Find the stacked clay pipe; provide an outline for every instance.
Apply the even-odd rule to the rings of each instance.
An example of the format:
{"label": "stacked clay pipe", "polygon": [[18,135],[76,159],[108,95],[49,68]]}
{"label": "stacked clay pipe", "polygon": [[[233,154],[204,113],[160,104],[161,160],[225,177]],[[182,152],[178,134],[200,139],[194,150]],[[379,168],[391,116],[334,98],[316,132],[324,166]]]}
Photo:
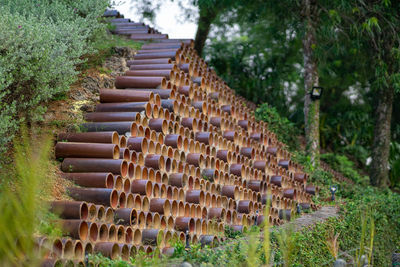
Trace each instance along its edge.
{"label": "stacked clay pipe", "polygon": [[[256,121],[253,114],[254,105],[235,94],[195,52],[192,40],[170,39],[164,34],[137,31],[145,26],[123,18],[111,20],[119,33],[130,36],[132,40],[152,40],[143,44],[133,60],[128,60],[129,70],[122,76],[116,78],[115,89],[100,89],[100,101],[94,112],[85,114],[86,123],[82,125],[83,132],[59,134],[55,150],[56,158],[62,159],[62,176],[78,185],[67,189],[68,193],[73,200],[50,202],[51,210],[60,215],[62,228],[69,233],[68,237],[50,242],[45,238],[38,239],[38,245],[47,251],[46,266],[52,266],[59,258],[80,263],[88,253],[100,253],[113,259],[119,257],[126,259],[140,251],[149,253],[157,249],[166,254],[173,253],[172,240],[178,240],[213,245],[224,239],[224,230],[228,225],[236,231],[242,231],[253,225],[260,225],[266,220],[273,225],[279,225],[291,218],[298,207],[317,209],[310,199],[319,189],[307,182],[308,176],[299,165],[291,161],[291,155],[262,121]],[[264,216],[266,209],[269,216]]]}

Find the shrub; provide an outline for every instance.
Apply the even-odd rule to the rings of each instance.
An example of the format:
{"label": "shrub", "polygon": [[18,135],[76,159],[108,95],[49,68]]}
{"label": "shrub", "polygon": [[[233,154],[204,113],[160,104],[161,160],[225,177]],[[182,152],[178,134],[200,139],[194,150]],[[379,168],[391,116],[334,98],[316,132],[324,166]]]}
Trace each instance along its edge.
{"label": "shrub", "polygon": [[71,1],[31,0],[5,0],[0,3],[0,33],[0,152],[4,152],[6,144],[10,142],[18,128],[19,122],[25,120],[31,121],[40,117],[46,109],[39,105],[51,99],[56,95],[68,90],[70,84],[74,81],[77,74],[75,66],[82,61],[81,56],[92,51],[92,39],[96,33],[105,29],[106,25],[100,23],[99,19],[110,0]]}
{"label": "shrub", "polygon": [[296,127],[294,123],[290,122],[286,117],[281,117],[275,107],[273,107],[266,103],[264,103],[257,108],[255,112],[255,116],[257,120],[261,120],[268,123],[268,129],[276,134],[279,140],[289,146],[289,149],[293,151],[295,150],[299,150],[300,148],[298,137],[300,134],[300,130]]}

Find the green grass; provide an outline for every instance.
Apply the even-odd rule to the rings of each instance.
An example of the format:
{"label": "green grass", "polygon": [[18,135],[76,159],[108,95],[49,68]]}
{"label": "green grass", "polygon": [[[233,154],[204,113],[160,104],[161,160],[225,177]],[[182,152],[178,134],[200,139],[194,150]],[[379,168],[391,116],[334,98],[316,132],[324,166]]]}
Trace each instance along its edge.
{"label": "green grass", "polygon": [[[34,241],[35,234],[46,234],[52,236],[57,236],[61,233],[54,222],[58,217],[48,212],[46,204],[42,201],[41,196],[45,196],[49,194],[51,189],[52,181],[49,177],[48,171],[49,161],[49,155],[52,145],[52,141],[48,136],[34,137],[29,137],[27,133],[26,127],[22,127],[21,133],[21,137],[14,139],[14,146],[15,150],[14,157],[14,168],[9,172],[7,177],[2,177],[3,182],[0,197],[0,230],[2,234],[2,238],[0,238],[0,261],[2,266],[37,266],[40,260],[40,256],[35,248]],[[10,177],[10,173],[15,174]]]}
{"label": "green grass", "polygon": [[[101,67],[105,60],[115,54],[114,47],[127,47],[131,48],[135,50],[139,50],[143,43],[133,41],[127,38],[127,37],[105,33],[106,34],[96,36],[96,40],[94,41],[93,46],[96,52],[91,54],[88,54],[84,56],[85,61],[77,67],[80,71],[84,71],[88,69]],[[109,70],[102,69],[102,71],[109,75]]]}

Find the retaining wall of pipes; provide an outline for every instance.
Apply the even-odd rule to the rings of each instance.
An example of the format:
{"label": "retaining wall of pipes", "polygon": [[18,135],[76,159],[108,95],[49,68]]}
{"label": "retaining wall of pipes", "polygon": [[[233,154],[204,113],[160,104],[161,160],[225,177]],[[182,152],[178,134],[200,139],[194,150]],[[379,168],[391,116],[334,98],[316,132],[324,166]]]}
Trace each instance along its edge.
{"label": "retaining wall of pipes", "polygon": [[[100,101],[94,112],[85,114],[86,123],[82,125],[83,133],[67,133],[59,135],[55,149],[56,158],[63,158],[61,166],[64,178],[72,181],[79,186],[68,188],[68,193],[75,201],[53,201],[50,209],[61,216],[63,229],[69,233],[68,237],[52,240],[42,237],[37,240],[38,247],[45,252],[47,258],[42,266],[54,266],[61,260],[83,266],[86,254],[100,253],[113,259],[120,257],[126,261],[140,251],[150,253],[157,248],[164,254],[173,254],[172,241],[178,240],[214,246],[225,239],[224,228],[229,225],[236,231],[243,231],[253,225],[260,225],[267,220],[273,225],[279,225],[291,219],[298,205],[305,209],[317,209],[310,199],[319,189],[307,182],[308,177],[301,166],[291,161],[291,155],[268,128],[266,123],[256,121],[253,115],[255,105],[236,95],[197,54],[193,47],[193,40],[181,39],[171,39],[146,25],[133,22],[120,16],[117,11],[107,11],[104,15],[117,17],[111,20],[115,28],[112,33],[128,36],[132,40],[145,42],[132,61],[128,61],[129,70],[122,76],[116,78],[115,89],[104,89],[100,91]],[[263,216],[267,208],[270,215]]]}

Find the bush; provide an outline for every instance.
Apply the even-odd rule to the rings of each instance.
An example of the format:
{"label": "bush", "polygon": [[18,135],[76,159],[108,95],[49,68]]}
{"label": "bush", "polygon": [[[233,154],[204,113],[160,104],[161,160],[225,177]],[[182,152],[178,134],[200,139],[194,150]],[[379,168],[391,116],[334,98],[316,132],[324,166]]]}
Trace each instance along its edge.
{"label": "bush", "polygon": [[367,185],[369,182],[368,178],[369,177],[360,175],[358,171],[356,170],[354,166],[354,162],[350,160],[344,155],[340,155],[332,153],[321,154],[321,159],[325,161],[327,163],[335,170],[341,173],[346,177],[352,180],[357,183]]}
{"label": "bush", "polygon": [[3,0],[0,5],[1,10],[0,33],[0,152],[4,152],[6,144],[10,142],[18,128],[19,123],[24,120],[33,121],[41,117],[45,109],[41,105],[56,95],[68,90],[70,84],[74,81],[77,74],[75,66],[82,62],[81,56],[93,51],[91,44],[93,37],[96,33],[105,29],[106,25],[100,23],[99,18],[109,3],[109,0],[72,1],[30,0]]}
{"label": "bush", "polygon": [[296,127],[294,123],[290,122],[286,117],[281,117],[276,108],[271,106],[266,103],[264,103],[257,108],[255,112],[255,116],[257,120],[261,120],[268,123],[268,129],[276,134],[279,140],[289,146],[290,151],[300,150],[300,147],[298,137],[300,134],[300,130]]}

